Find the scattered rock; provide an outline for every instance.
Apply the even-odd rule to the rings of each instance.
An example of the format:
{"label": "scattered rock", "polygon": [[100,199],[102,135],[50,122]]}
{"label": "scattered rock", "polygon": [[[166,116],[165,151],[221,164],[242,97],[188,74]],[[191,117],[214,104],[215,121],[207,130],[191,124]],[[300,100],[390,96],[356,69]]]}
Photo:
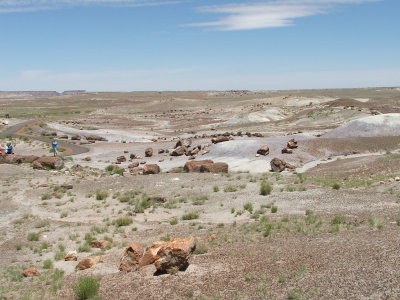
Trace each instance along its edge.
{"label": "scattered rock", "polygon": [[95,240],[91,242],[91,245],[94,249],[95,248],[105,249],[109,244],[110,246],[110,242],[106,240],[103,241],[99,240]]}
{"label": "scattered rock", "polygon": [[145,151],[145,157],[152,157],[153,155],[153,148],[147,148]]}
{"label": "scattered rock", "polygon": [[86,136],[86,140],[91,141],[107,141],[107,139],[103,137],[96,135],[88,135],[90,136]]}
{"label": "scattered rock", "polygon": [[78,257],[76,251],[71,251],[73,252],[69,252],[64,258],[65,261],[77,261]]}
{"label": "scattered rock", "polygon": [[80,261],[76,267],[76,268],[80,270],[84,270],[90,268],[91,268],[97,264],[98,263],[102,263],[103,261],[103,257],[101,256],[93,256],[84,259]]}
{"label": "scattered rock", "polygon": [[39,271],[35,268],[31,267],[32,268],[25,269],[22,274],[25,277],[29,277],[40,276],[40,275]]}
{"label": "scattered rock", "polygon": [[170,155],[173,156],[180,156],[184,155],[186,151],[185,151],[186,149],[182,146],[178,146],[177,148],[170,150]]}
{"label": "scattered rock", "polygon": [[296,140],[294,138],[290,140],[289,140],[287,144],[287,148],[292,149],[298,148],[298,144]]}
{"label": "scattered rock", "polygon": [[266,145],[263,146],[259,149],[257,150],[257,154],[264,155],[264,156],[269,154],[269,147]]}
{"label": "scattered rock", "polygon": [[286,162],[280,159],[276,158],[273,158],[270,163],[272,171],[275,172],[281,172],[285,170],[286,166]]}
{"label": "scattered rock", "polygon": [[141,244],[137,242],[133,242],[125,249],[120,261],[119,271],[134,271],[138,269],[139,265],[139,261],[142,257],[144,253],[144,248]]}
{"label": "scattered rock", "polygon": [[152,174],[156,174],[160,173],[160,167],[156,164],[148,164],[143,167],[143,174],[145,175]]}
{"label": "scattered rock", "polygon": [[75,140],[80,141],[81,140],[81,136],[77,135],[73,135],[72,137],[71,135],[71,140]]}
{"label": "scattered rock", "polygon": [[134,159],[141,159],[142,157],[136,154],[130,154],[130,158],[131,160]]}
{"label": "scattered rock", "polygon": [[128,164],[128,168],[131,169],[135,168],[139,166],[139,162],[132,162],[129,166]]}
{"label": "scattered rock", "polygon": [[283,148],[281,152],[283,153],[281,154],[293,154],[293,150],[288,148]]}
{"label": "scattered rock", "polygon": [[52,169],[60,169],[64,167],[64,161],[59,157],[41,157],[36,160],[36,162],[40,163],[42,166],[51,168]]}
{"label": "scattered rock", "polygon": [[200,172],[201,166],[208,164],[212,164],[215,163],[211,160],[204,160],[200,161],[194,161],[186,162],[184,166],[184,171],[187,172]]}
{"label": "scattered rock", "polygon": [[121,156],[117,157],[117,162],[122,163],[122,162],[126,162],[126,157],[124,156]]}
{"label": "scattered rock", "polygon": [[88,161],[88,162],[92,160],[92,158],[90,157],[86,157],[85,156],[84,161]]}
{"label": "scattered rock", "polygon": [[214,145],[215,144],[222,142],[225,142],[230,140],[230,137],[228,136],[224,136],[222,135],[211,139],[211,141]]}
{"label": "scattered rock", "polygon": [[221,162],[216,162],[218,163],[205,164],[200,167],[200,172],[203,173],[228,173],[228,164]]}
{"label": "scattered rock", "polygon": [[181,139],[176,143],[175,148],[181,147],[181,146],[185,148],[189,148],[191,146],[192,142],[192,140],[190,139]]}

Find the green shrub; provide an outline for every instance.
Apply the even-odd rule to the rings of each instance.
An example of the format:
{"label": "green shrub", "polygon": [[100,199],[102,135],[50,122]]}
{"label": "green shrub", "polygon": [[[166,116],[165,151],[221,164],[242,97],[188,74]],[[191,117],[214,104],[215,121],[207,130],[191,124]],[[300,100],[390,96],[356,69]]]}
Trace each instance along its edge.
{"label": "green shrub", "polygon": [[53,263],[51,259],[46,259],[43,263],[43,268],[46,269],[51,269],[53,267]]}
{"label": "green shrub", "polygon": [[274,205],[272,206],[271,207],[271,213],[277,213],[278,209],[278,207]]}
{"label": "green shrub", "polygon": [[170,225],[177,225],[179,221],[178,220],[177,218],[172,218],[174,219],[170,220]]}
{"label": "green shrub", "polygon": [[336,217],[332,218],[331,223],[332,225],[343,224],[345,221],[345,217],[343,216],[334,216]]}
{"label": "green shrub", "polygon": [[229,186],[224,187],[224,192],[237,192],[238,188],[237,187],[233,185],[229,185]]}
{"label": "green shrub", "polygon": [[97,190],[96,193],[96,200],[103,200],[107,198],[108,196],[108,191],[104,190]]}
{"label": "green shrub", "polygon": [[243,207],[243,208],[249,212],[251,214],[253,211],[253,207],[252,203],[248,202],[244,204]]}
{"label": "green shrub", "polygon": [[50,225],[50,221],[48,220],[40,220],[42,221],[37,222],[34,227],[37,228],[41,228],[46,227]]}
{"label": "green shrub", "polygon": [[39,233],[31,232],[29,234],[28,232],[27,239],[29,241],[38,241],[39,239]]}
{"label": "green shrub", "polygon": [[48,193],[46,193],[41,196],[41,200],[47,200],[51,199],[52,196]]}
{"label": "green shrub", "polygon": [[86,242],[83,245],[79,246],[77,250],[79,251],[77,252],[90,252],[92,248],[90,244]]}
{"label": "green shrub", "polygon": [[123,217],[119,218],[115,220],[114,219],[114,224],[119,227],[126,226],[127,226],[133,223],[133,222],[132,218],[128,217]]}
{"label": "green shrub", "polygon": [[213,187],[213,191],[215,192],[219,192],[220,189],[218,185],[214,185]]}
{"label": "green shrub", "polygon": [[187,213],[182,216],[182,220],[188,220],[199,219],[199,213],[197,212],[189,212],[191,213]]}
{"label": "green shrub", "polygon": [[100,286],[99,282],[97,278],[89,277],[84,277],[80,278],[77,284],[74,289],[75,290],[75,294],[78,299],[83,300],[92,298],[97,295]]}
{"label": "green shrub", "polygon": [[272,191],[272,185],[268,182],[266,181],[262,181],[260,187],[260,194],[264,196],[265,196],[269,195]]}
{"label": "green shrub", "polygon": [[333,189],[338,190],[342,187],[341,186],[339,183],[334,183],[332,186]]}
{"label": "green shrub", "polygon": [[208,251],[207,247],[203,244],[199,244],[195,246],[197,247],[196,248],[193,252],[194,255],[198,255],[207,253]]}

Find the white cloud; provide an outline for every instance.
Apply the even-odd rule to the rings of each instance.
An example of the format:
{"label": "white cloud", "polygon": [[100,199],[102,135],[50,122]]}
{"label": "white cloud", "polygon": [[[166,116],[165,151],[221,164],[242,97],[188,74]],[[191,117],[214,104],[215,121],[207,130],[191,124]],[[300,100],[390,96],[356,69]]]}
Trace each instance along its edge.
{"label": "white cloud", "polygon": [[192,26],[209,27],[216,30],[228,31],[243,30],[278,27],[283,27],[293,25],[295,19],[305,17],[326,13],[330,11],[337,5],[352,4],[359,4],[369,2],[382,1],[380,0],[272,0],[254,3],[231,4],[200,7],[198,11],[204,13],[211,13],[227,15],[221,17],[216,21],[188,24]]}
{"label": "white cloud", "polygon": [[180,0],[0,0],[0,13],[27,12],[56,9],[60,9],[68,7],[99,5],[120,6],[129,7],[152,6],[174,4],[180,3]]}

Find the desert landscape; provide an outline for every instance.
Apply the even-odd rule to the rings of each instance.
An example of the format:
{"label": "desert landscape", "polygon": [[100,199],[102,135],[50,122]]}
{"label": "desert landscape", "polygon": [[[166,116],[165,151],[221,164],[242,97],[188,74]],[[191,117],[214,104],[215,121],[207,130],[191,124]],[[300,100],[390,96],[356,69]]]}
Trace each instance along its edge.
{"label": "desert landscape", "polygon": [[[400,291],[400,87],[377,88],[263,91],[235,90],[229,91],[129,92],[0,92],[0,144],[14,144],[14,154],[0,156],[0,291],[0,299],[323,299],[399,299]],[[51,149],[51,140],[59,141],[59,154],[55,158]]]}

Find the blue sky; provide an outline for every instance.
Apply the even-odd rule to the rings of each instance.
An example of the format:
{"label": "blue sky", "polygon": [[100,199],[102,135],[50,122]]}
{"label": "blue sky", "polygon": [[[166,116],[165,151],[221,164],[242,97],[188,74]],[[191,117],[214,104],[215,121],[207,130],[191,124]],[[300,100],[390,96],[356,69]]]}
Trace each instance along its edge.
{"label": "blue sky", "polygon": [[259,90],[282,89],[388,86],[400,86],[400,0],[394,0],[201,0],[0,0],[0,90],[55,90],[82,89],[96,91],[255,89]]}

